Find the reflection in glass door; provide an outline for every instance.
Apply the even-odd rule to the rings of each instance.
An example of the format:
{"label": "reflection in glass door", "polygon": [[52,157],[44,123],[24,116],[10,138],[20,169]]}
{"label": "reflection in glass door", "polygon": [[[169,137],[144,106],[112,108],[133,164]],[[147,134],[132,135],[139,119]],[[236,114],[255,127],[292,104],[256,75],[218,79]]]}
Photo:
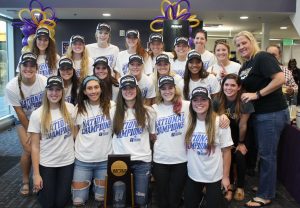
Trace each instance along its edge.
{"label": "reflection in glass door", "polygon": [[4,93],[5,87],[8,81],[8,75],[7,50],[7,23],[4,21],[0,20],[0,107],[0,117],[4,116],[9,114],[9,108],[4,98]]}

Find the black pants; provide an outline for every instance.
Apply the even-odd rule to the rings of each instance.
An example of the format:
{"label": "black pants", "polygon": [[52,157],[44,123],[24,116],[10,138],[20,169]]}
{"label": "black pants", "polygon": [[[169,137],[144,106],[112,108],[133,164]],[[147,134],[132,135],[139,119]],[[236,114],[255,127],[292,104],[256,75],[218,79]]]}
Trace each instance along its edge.
{"label": "black pants", "polygon": [[43,208],[61,208],[65,207],[70,198],[71,194],[71,186],[73,175],[74,164],[69,165],[61,167],[51,167],[39,166],[40,174],[43,180],[43,188],[38,194],[38,200]]}
{"label": "black pants", "polygon": [[157,190],[157,195],[158,207],[161,208],[178,208],[180,203],[186,180],[187,174],[187,163],[185,162],[186,163],[174,164],[164,164],[154,163],[153,169],[153,173],[155,178],[156,183],[155,183]]}
{"label": "black pants", "polygon": [[237,176],[237,187],[240,188],[244,188],[245,178],[246,166],[245,155],[244,155],[239,151],[235,151],[235,149],[232,149],[232,161],[230,169],[230,183],[233,184],[234,182],[234,167],[236,164]]}
{"label": "black pants", "polygon": [[222,196],[221,185],[221,181],[219,181],[212,183],[205,183],[197,182],[193,180],[188,177],[187,181],[184,195],[185,199],[184,200],[185,204],[185,208],[198,208],[201,200],[203,196],[202,192],[204,187],[206,187],[206,190],[207,208],[218,208],[222,207]]}

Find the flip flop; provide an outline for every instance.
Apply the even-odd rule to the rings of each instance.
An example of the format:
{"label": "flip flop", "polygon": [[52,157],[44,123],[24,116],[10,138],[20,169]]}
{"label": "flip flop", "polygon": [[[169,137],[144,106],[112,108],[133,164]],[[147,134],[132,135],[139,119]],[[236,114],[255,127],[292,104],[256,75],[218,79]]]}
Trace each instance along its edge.
{"label": "flip flop", "polygon": [[[22,196],[28,196],[30,192],[29,182],[22,182],[19,192]],[[28,185],[28,189],[27,187]]]}
{"label": "flip flop", "polygon": [[[258,208],[267,206],[271,204],[273,202],[271,201],[267,203],[265,203],[261,201],[255,200],[254,198],[252,199],[244,205],[244,207],[254,208]],[[255,206],[251,206],[247,204],[248,203],[251,202],[259,204],[260,205]]]}

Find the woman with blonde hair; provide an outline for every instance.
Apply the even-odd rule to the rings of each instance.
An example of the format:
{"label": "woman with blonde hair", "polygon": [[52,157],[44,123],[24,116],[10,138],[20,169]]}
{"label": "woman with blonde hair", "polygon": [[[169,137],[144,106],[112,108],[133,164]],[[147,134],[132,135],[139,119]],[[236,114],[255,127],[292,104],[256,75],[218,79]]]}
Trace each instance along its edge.
{"label": "woman with blonde hair", "polygon": [[197,208],[201,200],[203,188],[206,187],[207,207],[214,208],[220,207],[222,199],[221,185],[227,191],[230,185],[229,174],[231,158],[231,147],[233,144],[229,127],[223,129],[219,127],[220,117],[213,111],[213,107],[209,91],[203,87],[196,87],[191,94],[191,100],[189,110],[190,114],[186,132],[185,139],[187,150],[187,168],[188,176],[185,193],[185,208]]}
{"label": "woman with blonde hair", "polygon": [[174,42],[173,57],[173,58],[171,62],[171,67],[173,71],[181,77],[183,78],[184,76],[185,67],[187,59],[187,55],[190,50],[190,47],[188,38],[184,37],[177,37]]}
{"label": "woman with blonde hair", "polygon": [[28,131],[31,135],[32,159],[33,173],[34,187],[34,191],[38,192],[38,199],[42,207],[53,207],[64,208],[70,197],[70,188],[73,176],[74,160],[74,144],[75,130],[73,121],[74,109],[73,105],[64,101],[63,80],[58,76],[52,76],[48,78],[42,106],[37,109],[32,113],[29,124]]}
{"label": "woman with blonde hair", "polygon": [[116,62],[119,51],[119,48],[111,43],[111,28],[109,24],[103,23],[99,23],[96,28],[95,36],[96,42],[91,44],[86,45],[86,47],[88,51],[90,57],[95,61],[97,57],[104,56],[108,59],[108,64],[112,70],[112,74],[115,67]]}
{"label": "woman with blonde hair", "polygon": [[289,123],[289,114],[286,101],[281,90],[282,86],[285,82],[284,74],[280,68],[276,59],[274,56],[266,52],[260,51],[256,40],[252,33],[243,30],[234,37],[234,43],[237,49],[237,56],[242,64],[242,65],[239,75],[242,81],[242,85],[246,92],[242,94],[241,98],[244,103],[251,102],[254,104],[255,113],[252,115],[253,121],[253,126],[258,148],[258,154],[260,158],[260,163],[259,184],[256,196],[244,205],[247,207],[261,207],[270,204],[275,195],[276,189],[276,179],[277,149],[280,136],[285,125]]}
{"label": "woman with blonde hair", "polygon": [[144,106],[141,91],[138,86],[137,80],[131,75],[126,75],[120,78],[120,89],[117,100],[118,105],[116,107],[115,115],[113,119],[113,150],[114,154],[131,154],[131,163],[130,168],[133,174],[134,180],[134,186],[135,196],[134,200],[136,205],[140,207],[145,207],[148,202],[148,198],[149,182],[151,173],[151,160],[150,137],[153,137],[155,133],[155,113],[151,107]]}
{"label": "woman with blonde hair", "polygon": [[24,196],[29,195],[30,191],[29,182],[29,178],[31,166],[31,158],[30,135],[28,132],[28,127],[30,116],[33,111],[41,106],[47,79],[42,75],[37,73],[38,70],[37,65],[37,56],[30,52],[29,53],[25,53],[21,56],[19,65],[18,67],[20,72],[18,76],[9,81],[5,89],[5,94],[8,102],[14,109],[16,113],[17,117],[16,125],[17,131],[23,151],[21,157],[20,163],[22,172],[22,182],[20,190],[20,194]]}
{"label": "woman with blonde hair", "polygon": [[182,78],[177,74],[171,70],[171,65],[169,56],[166,54],[161,54],[156,57],[155,68],[154,73],[151,75],[150,76],[152,79],[156,90],[155,90],[157,95],[159,91],[157,83],[158,83],[158,79],[162,76],[172,76],[174,79],[175,83],[177,87],[180,91],[181,94],[182,90],[182,86],[183,88],[182,82]]}
{"label": "woman with blonde hair", "polygon": [[152,82],[151,78],[143,73],[144,69],[144,61],[142,57],[136,54],[129,56],[129,61],[128,65],[129,74],[134,76],[136,79],[138,83],[138,87],[140,88],[142,95],[142,96],[144,100],[144,104],[150,106],[153,101],[155,98],[155,87]]}
{"label": "woman with blonde hair", "polygon": [[154,140],[153,155],[153,172],[156,183],[158,207],[165,208],[175,208],[179,207],[181,198],[185,183],[187,174],[187,170],[186,165],[187,165],[186,150],[184,141],[185,137],[185,130],[188,118],[189,110],[189,102],[182,100],[180,91],[176,86],[174,78],[171,76],[166,75],[159,78],[158,83],[159,92],[158,93],[156,104],[152,105],[157,115],[156,120],[156,139]]}
{"label": "woman with blonde hair", "polygon": [[76,72],[76,74],[80,82],[87,76],[92,74],[93,69],[92,65],[93,63],[93,59],[89,57],[89,55],[87,49],[85,45],[85,40],[83,36],[77,35],[73,35],[70,39],[70,44],[67,50],[66,55],[68,58],[72,60],[74,64],[74,68]]}
{"label": "woman with blonde hair", "polygon": [[58,74],[57,73],[57,63],[60,57],[57,53],[55,42],[50,36],[50,31],[46,28],[38,28],[36,31],[35,37],[32,44],[31,48],[31,52],[37,55],[38,73],[43,75],[47,77]]}
{"label": "woman with blonde hair", "polygon": [[142,47],[141,39],[140,38],[140,34],[138,30],[131,29],[126,31],[126,50],[120,52],[118,55],[115,69],[117,73],[117,77],[115,78],[118,78],[127,74],[128,72],[128,65],[129,57],[134,54],[136,54],[142,57],[143,57],[144,61],[145,61],[144,68],[144,73],[147,75],[151,74],[153,70],[152,67],[151,59],[148,54],[146,50]]}

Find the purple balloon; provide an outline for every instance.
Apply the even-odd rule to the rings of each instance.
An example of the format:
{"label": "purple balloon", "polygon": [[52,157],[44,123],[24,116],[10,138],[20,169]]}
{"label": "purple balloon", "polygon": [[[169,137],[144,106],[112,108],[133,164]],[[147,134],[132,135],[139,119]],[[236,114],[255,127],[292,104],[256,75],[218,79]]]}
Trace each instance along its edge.
{"label": "purple balloon", "polygon": [[20,28],[21,30],[21,31],[25,37],[31,36],[30,35],[35,33],[36,29],[36,27],[32,27],[31,25],[25,24]]}
{"label": "purple balloon", "polygon": [[31,0],[29,5],[29,9],[31,12],[32,8],[32,4],[35,2],[39,4],[41,9],[42,10],[43,10],[43,6],[41,2],[37,0]]}
{"label": "purple balloon", "polygon": [[23,47],[28,45],[28,36],[25,36],[22,40],[22,45]]}

